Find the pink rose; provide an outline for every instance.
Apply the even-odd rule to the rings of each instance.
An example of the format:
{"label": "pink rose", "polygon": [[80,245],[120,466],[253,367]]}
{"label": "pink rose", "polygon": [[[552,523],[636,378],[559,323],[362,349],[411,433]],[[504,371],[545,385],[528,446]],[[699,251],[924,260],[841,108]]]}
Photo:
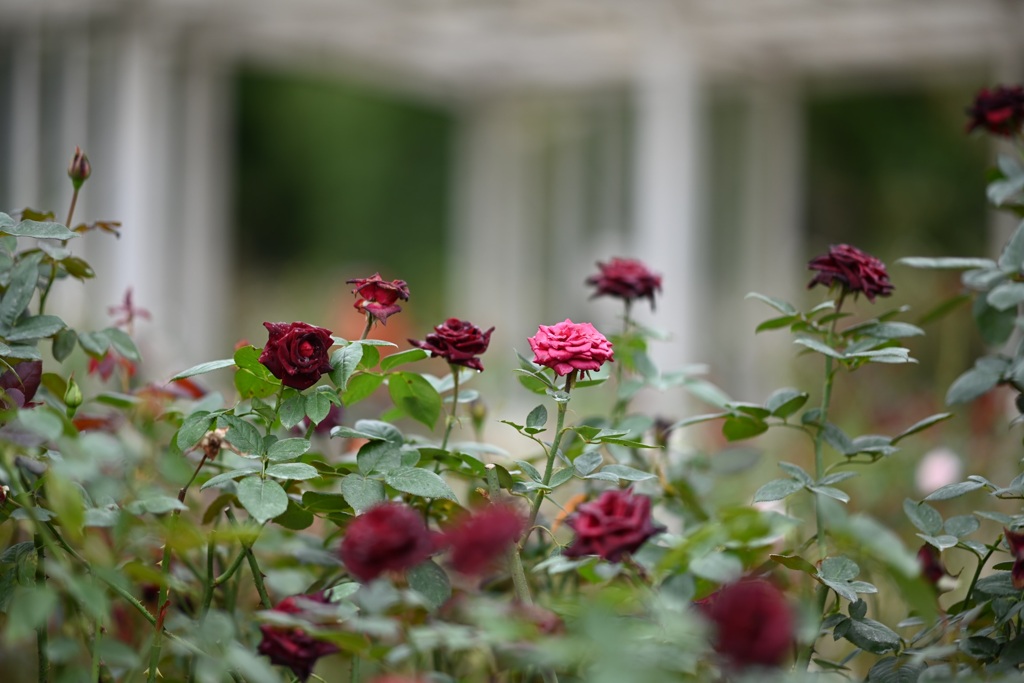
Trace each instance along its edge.
{"label": "pink rose", "polygon": [[540,325],[536,336],[527,339],[535,356],[532,362],[554,369],[559,376],[564,376],[575,370],[584,373],[599,370],[604,363],[613,361],[613,345],[589,323],[573,323],[569,318],[563,322],[552,326]]}

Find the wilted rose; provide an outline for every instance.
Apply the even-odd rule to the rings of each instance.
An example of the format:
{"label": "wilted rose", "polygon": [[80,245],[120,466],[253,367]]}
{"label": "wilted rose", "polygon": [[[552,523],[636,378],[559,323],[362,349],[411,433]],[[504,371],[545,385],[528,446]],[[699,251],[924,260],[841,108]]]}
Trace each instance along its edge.
{"label": "wilted rose", "polygon": [[433,535],[426,526],[421,515],[412,508],[400,503],[386,502],[374,506],[354,519],[348,526],[340,548],[340,557],[350,573],[364,581],[372,580],[387,571],[403,571],[423,562],[436,550]]}
{"label": "wilted rose", "polygon": [[463,574],[479,575],[493,568],[500,561],[504,554],[521,536],[525,528],[525,519],[513,506],[503,503],[494,503],[465,516],[458,520],[443,533],[443,543],[450,548],[450,563],[455,570]]}
{"label": "wilted rose", "polygon": [[573,323],[569,318],[563,322],[550,326],[540,325],[537,334],[527,340],[534,353],[534,363],[554,369],[559,376],[564,376],[575,370],[582,372],[596,371],[606,362],[614,361],[612,344],[590,323]]}
{"label": "wilted rose", "polygon": [[455,318],[449,318],[443,324],[434,327],[434,332],[427,335],[424,341],[408,340],[413,346],[430,352],[432,357],[442,357],[450,364],[463,366],[480,371],[484,369],[478,356],[487,350],[494,326],[484,332],[472,323]]}
{"label": "wilted rose", "polygon": [[573,542],[563,553],[566,557],[577,557],[585,555],[597,555],[606,560],[616,562],[625,554],[634,552],[650,537],[664,530],[662,526],[654,523],[651,516],[651,501],[649,497],[633,493],[628,489],[610,489],[605,491],[594,501],[579,505],[565,523],[577,533]]}
{"label": "wilted rose", "polygon": [[889,280],[885,265],[882,261],[850,245],[841,244],[830,246],[829,253],[810,260],[808,268],[818,272],[809,284],[808,288],[820,284],[830,288],[837,285],[842,287],[844,293],[863,293],[872,303],[876,296],[889,296],[894,289]]}
{"label": "wilted rose", "polygon": [[733,667],[742,669],[753,666],[779,666],[785,661],[792,649],[796,621],[792,610],[782,592],[769,581],[754,578],[727,585],[698,602],[698,607],[714,628],[713,646]]}
{"label": "wilted rose", "polygon": [[[273,664],[289,667],[301,681],[306,681],[310,676],[317,660],[338,651],[338,647],[331,643],[317,640],[300,628],[261,623],[262,640],[258,648],[259,653],[268,656]],[[294,596],[286,598],[276,605],[272,611],[288,614],[302,615],[317,603],[327,604],[323,594]]]}
{"label": "wilted rose", "polygon": [[628,302],[641,298],[648,298],[653,310],[655,303],[655,293],[661,290],[661,276],[653,273],[641,261],[634,259],[613,258],[610,263],[597,263],[599,274],[588,277],[585,283],[596,287],[593,297],[606,295],[616,297]]}
{"label": "wilted rose", "polygon": [[299,390],[303,390],[315,384],[323,374],[331,370],[328,352],[333,343],[331,331],[302,322],[284,323],[263,322],[269,333],[269,339],[258,360],[276,377],[285,385]]}
{"label": "wilted rose", "polygon": [[398,300],[407,301],[409,297],[409,291],[407,283],[403,280],[384,281],[378,273],[370,277],[347,280],[346,284],[354,284],[353,293],[359,297],[353,306],[357,309],[364,312],[382,324],[386,324],[387,318],[403,309],[397,304]]}
{"label": "wilted rose", "polygon": [[16,364],[10,369],[0,375],[0,388],[5,394],[0,400],[0,408],[11,409],[24,407],[31,403],[41,383],[42,361],[24,361]]}
{"label": "wilted rose", "polygon": [[1019,132],[1024,121],[1024,88],[1018,85],[1009,87],[997,86],[992,89],[983,89],[978,92],[973,103],[966,111],[969,118],[967,126],[968,132],[980,128],[992,134],[1008,137]]}

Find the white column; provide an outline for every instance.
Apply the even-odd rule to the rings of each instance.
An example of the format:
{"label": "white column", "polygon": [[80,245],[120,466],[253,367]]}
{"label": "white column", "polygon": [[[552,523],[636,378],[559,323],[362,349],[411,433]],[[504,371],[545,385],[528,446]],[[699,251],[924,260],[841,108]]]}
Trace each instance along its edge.
{"label": "white column", "polygon": [[41,127],[42,68],[41,61],[42,41],[40,26],[33,22],[27,22],[7,35],[15,36],[12,54],[11,122],[10,139],[11,157],[8,161],[10,179],[6,210],[14,211],[26,207],[43,208],[40,183]]}
{"label": "white column", "polygon": [[[700,301],[704,295],[701,269],[703,248],[700,232],[698,160],[701,152],[699,131],[700,85],[697,67],[681,38],[658,33],[652,36],[637,75],[635,94],[636,109],[634,210],[635,214],[636,254],[652,269],[663,274],[663,289],[653,325],[670,333],[672,341],[652,344],[651,355],[662,371],[671,371],[700,360]],[[638,317],[647,315],[644,305],[636,307]]]}

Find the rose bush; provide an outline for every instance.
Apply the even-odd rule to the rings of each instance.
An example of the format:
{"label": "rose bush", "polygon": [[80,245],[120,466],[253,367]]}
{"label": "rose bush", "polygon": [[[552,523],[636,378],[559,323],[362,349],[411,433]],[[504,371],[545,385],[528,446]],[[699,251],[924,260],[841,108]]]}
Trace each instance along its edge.
{"label": "rose bush", "polygon": [[[847,377],[865,367],[896,373],[914,360],[909,345],[925,331],[879,301],[896,293],[885,263],[851,245],[836,245],[810,262],[813,295],[830,295],[802,306],[757,292],[748,295],[773,311],[756,331],[788,331],[819,386],[778,388],[760,401],[736,400],[695,372],[658,369],[648,347],[663,335],[632,320],[632,302],[660,294],[661,277],[637,260],[611,259],[583,284],[622,302],[621,328],[607,336],[590,323],[541,324],[514,373],[534,406],[523,416],[491,415],[469,383],[483,369],[491,332],[453,317],[404,350],[369,336],[410,298],[406,282],[373,277],[351,280],[365,327],[359,339],[343,339],[306,322],[270,323],[263,348],[241,343],[229,358],[198,363],[164,382],[151,380],[131,334],[144,313],[128,292],[106,329],[75,331],[45,308],[65,280],[89,280],[92,270],[71,250],[86,233],[117,233],[116,222],[72,223],[78,194],[93,171],[79,149],[71,163],[72,199],[66,221],[32,210],[0,217],[0,625],[5,681],[333,681],[530,682],[838,680],[881,682],[1018,679],[1021,673],[1024,474],[999,482],[949,466],[922,500],[892,465],[916,449],[942,451],[917,435],[954,417],[953,408],[995,392],[1024,394],[1024,348],[1013,335],[1024,326],[1024,225],[997,257],[904,258],[899,264],[927,269],[962,269],[964,292],[929,319],[968,299],[986,352],[944,392],[951,410],[908,421],[902,412],[876,424],[843,412]],[[970,114],[970,128],[1018,140],[1017,88],[980,92]],[[708,408],[674,421],[637,409],[636,395],[684,389]],[[988,191],[996,205],[1024,214],[1024,165],[1002,158]],[[429,356],[445,358],[449,373],[439,376],[415,369]],[[485,423],[515,438],[512,448],[488,443]],[[901,503],[905,523],[875,489],[880,480]],[[204,374],[229,373],[228,391],[215,390]],[[882,477],[859,487],[854,476],[877,467]],[[737,446],[766,434],[763,451]]]}

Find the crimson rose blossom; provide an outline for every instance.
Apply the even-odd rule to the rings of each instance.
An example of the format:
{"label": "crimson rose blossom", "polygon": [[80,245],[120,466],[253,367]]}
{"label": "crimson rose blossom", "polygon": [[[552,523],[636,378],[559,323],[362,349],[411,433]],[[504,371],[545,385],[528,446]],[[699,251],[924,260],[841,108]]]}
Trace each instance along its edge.
{"label": "crimson rose blossom", "polygon": [[568,557],[577,557],[585,555],[597,555],[606,560],[616,563],[624,554],[634,552],[650,537],[664,530],[663,526],[653,523],[651,516],[651,501],[649,497],[632,493],[630,489],[610,489],[603,492],[597,500],[579,505],[565,523],[577,532],[573,544],[562,553]]}
{"label": "crimson rose blossom", "polygon": [[972,105],[966,109],[969,119],[967,127],[968,132],[981,128],[992,134],[1008,137],[1019,132],[1024,121],[1024,89],[1020,85],[1011,87],[997,86],[990,90],[986,88],[979,91]]}
{"label": "crimson rose blossom", "polygon": [[500,559],[505,551],[518,541],[525,528],[525,519],[512,505],[497,503],[478,510],[456,522],[443,536],[443,543],[450,547],[450,559],[452,567],[460,573],[471,575],[479,575],[493,568]]}
{"label": "crimson rose blossom", "polygon": [[568,318],[563,322],[550,326],[540,325],[537,334],[527,340],[534,353],[534,363],[554,369],[557,375],[564,376],[575,370],[586,372],[599,370],[603,363],[614,361],[612,344],[590,323],[574,323]]}
{"label": "crimson rose blossom", "polygon": [[303,390],[315,384],[323,374],[328,372],[332,369],[328,356],[328,351],[333,343],[331,331],[301,322],[285,323],[263,322],[269,333],[269,339],[258,360],[276,377],[285,385],[299,390]]}
{"label": "crimson rose blossom", "polygon": [[357,309],[364,312],[382,324],[386,324],[387,318],[403,309],[395,302],[399,300],[406,301],[410,298],[407,283],[403,280],[384,281],[378,273],[368,278],[359,278],[347,280],[346,284],[354,284],[353,293],[359,297],[353,306]]}
{"label": "crimson rose blossom", "polygon": [[1024,532],[1016,531],[1012,531],[1008,528],[1004,528],[1004,536],[1011,555],[1013,556],[1014,561],[1011,572],[1011,576],[1014,587],[1018,590],[1024,589]]}
{"label": "crimson rose blossom", "polygon": [[648,298],[653,311],[655,304],[655,293],[661,290],[661,276],[653,273],[639,260],[633,259],[613,258],[610,263],[597,263],[600,273],[587,278],[586,284],[596,286],[596,291],[591,298],[605,295],[619,298],[629,303],[638,298]]}
{"label": "crimson rose blossom", "polygon": [[409,343],[416,347],[430,352],[432,357],[442,357],[450,364],[463,366],[480,371],[484,369],[478,356],[487,350],[491,334],[495,328],[493,326],[485,332],[470,322],[454,318],[450,318],[441,325],[435,326],[433,333],[428,334],[423,341],[408,339]]}
{"label": "crimson rose blossom", "polygon": [[750,578],[723,587],[697,603],[702,613],[714,626],[714,648],[734,666],[741,669],[752,666],[780,666],[793,648],[795,625],[795,617],[782,592],[770,582],[762,579]]}
{"label": "crimson rose blossom", "polygon": [[340,557],[350,573],[363,581],[369,581],[388,571],[402,571],[424,562],[435,550],[435,542],[432,534],[417,511],[403,504],[391,502],[386,502],[373,506],[349,524],[340,547]]}
{"label": "crimson rose blossom", "polygon": [[[268,656],[273,664],[289,667],[301,681],[306,681],[310,676],[318,658],[338,652],[338,647],[331,643],[317,640],[298,627],[290,627],[271,624],[260,624],[262,640],[258,648],[259,653]],[[287,614],[304,614],[312,605],[303,606],[302,602],[327,604],[322,593],[309,595],[287,597],[272,609]]]}
{"label": "crimson rose blossom", "polygon": [[821,284],[830,288],[839,284],[845,293],[863,293],[872,303],[876,296],[889,296],[894,289],[889,280],[885,265],[882,261],[850,245],[841,244],[830,246],[829,253],[810,260],[808,268],[818,272],[809,284],[808,288]]}

